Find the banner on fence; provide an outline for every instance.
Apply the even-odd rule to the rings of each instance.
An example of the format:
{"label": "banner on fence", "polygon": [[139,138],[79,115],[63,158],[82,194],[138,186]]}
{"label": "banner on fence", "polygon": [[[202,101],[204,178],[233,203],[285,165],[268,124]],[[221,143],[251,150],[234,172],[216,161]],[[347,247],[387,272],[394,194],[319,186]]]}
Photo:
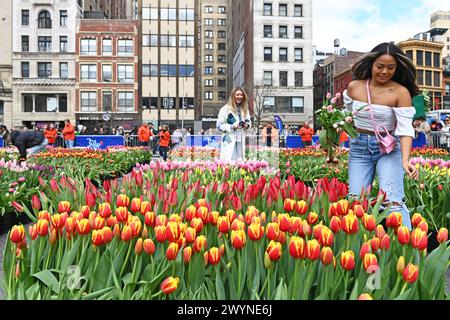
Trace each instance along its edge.
{"label": "banner on fence", "polygon": [[75,143],[75,147],[84,147],[92,149],[105,149],[112,146],[124,146],[124,136],[108,135],[84,135],[82,136],[76,136]]}
{"label": "banner on fence", "polygon": [[5,146],[4,141],[2,137],[0,137],[0,147],[4,147]]}

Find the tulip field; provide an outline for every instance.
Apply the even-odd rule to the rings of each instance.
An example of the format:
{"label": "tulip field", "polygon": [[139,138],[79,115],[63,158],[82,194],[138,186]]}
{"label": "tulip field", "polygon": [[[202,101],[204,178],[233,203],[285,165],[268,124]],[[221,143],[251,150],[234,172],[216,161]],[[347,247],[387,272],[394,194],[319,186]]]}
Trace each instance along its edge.
{"label": "tulip field", "polygon": [[[450,252],[448,234],[450,215],[450,156],[442,150],[426,149],[414,150],[413,161],[420,171],[419,180],[405,180],[406,203],[411,209],[413,230],[406,228],[399,213],[389,215],[380,208],[386,196],[376,185],[356,198],[348,196],[346,150],[338,152],[339,165],[327,165],[323,151],[315,149],[279,150],[279,167],[270,161],[220,162],[214,149],[185,149],[172,152],[173,161],[150,161],[150,152],[144,148],[121,148],[106,151],[92,151],[51,149],[19,165],[10,150],[6,159],[0,161],[0,203],[3,215],[19,214],[32,221],[26,225],[18,223],[7,230],[7,240],[3,253],[3,273],[2,284],[7,299],[91,299],[145,300],[155,299],[194,300],[349,300],[426,300],[449,299],[445,275],[449,267]],[[205,156],[204,160],[188,161]]]}

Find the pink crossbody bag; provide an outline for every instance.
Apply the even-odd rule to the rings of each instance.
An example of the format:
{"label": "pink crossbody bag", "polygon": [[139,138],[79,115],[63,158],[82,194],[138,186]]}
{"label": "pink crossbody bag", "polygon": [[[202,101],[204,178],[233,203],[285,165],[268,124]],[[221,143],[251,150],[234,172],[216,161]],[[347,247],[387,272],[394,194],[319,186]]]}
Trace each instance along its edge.
{"label": "pink crossbody bag", "polygon": [[[396,138],[391,135],[388,130],[384,126],[376,124],[374,118],[371,105],[371,98],[369,86],[369,79],[366,84],[369,108],[370,113],[373,127],[376,138],[379,143],[380,153],[383,154],[388,154],[392,152],[395,148],[397,144]],[[386,135],[382,136],[379,131],[384,131]]]}

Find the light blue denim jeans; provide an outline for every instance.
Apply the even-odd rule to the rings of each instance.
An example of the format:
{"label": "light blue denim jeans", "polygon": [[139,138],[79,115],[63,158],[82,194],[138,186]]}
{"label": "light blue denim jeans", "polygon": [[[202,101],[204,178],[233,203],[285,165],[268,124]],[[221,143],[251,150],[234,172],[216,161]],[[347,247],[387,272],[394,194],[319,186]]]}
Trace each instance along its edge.
{"label": "light blue denim jeans", "polygon": [[74,140],[65,140],[66,146],[66,148],[73,148],[74,146]]}
{"label": "light blue denim jeans", "polygon": [[379,186],[386,194],[387,203],[391,204],[390,208],[388,213],[395,212],[400,212],[402,215],[403,224],[411,230],[411,220],[409,211],[404,202],[404,170],[402,166],[402,158],[399,138],[397,137],[397,146],[391,153],[382,155],[380,152],[378,141],[374,135],[359,133],[356,138],[350,138],[349,143],[350,147],[349,162],[349,193],[352,195],[359,195],[364,187],[365,191],[373,182],[376,173],[379,179]]}
{"label": "light blue denim jeans", "polygon": [[27,153],[27,157],[28,157],[36,153],[37,153],[43,149],[48,145],[48,141],[45,137],[42,143],[38,145],[28,149]]}

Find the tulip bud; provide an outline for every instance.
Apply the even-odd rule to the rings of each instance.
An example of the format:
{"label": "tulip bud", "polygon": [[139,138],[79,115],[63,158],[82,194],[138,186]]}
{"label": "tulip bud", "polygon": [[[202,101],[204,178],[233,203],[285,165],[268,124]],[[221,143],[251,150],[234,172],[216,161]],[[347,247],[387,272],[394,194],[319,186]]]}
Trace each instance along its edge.
{"label": "tulip bud", "polygon": [[424,220],[422,221],[418,224],[418,228],[419,228],[426,233],[428,233],[428,223]]}
{"label": "tulip bud", "polygon": [[41,220],[45,219],[46,220],[50,222],[51,218],[50,217],[50,213],[47,211],[40,211],[38,215],[38,219]]}
{"label": "tulip bud", "polygon": [[191,221],[195,216],[196,212],[196,207],[194,205],[190,205],[186,210],[185,214],[185,218],[187,221]]}
{"label": "tulip bud", "polygon": [[258,223],[252,223],[248,228],[247,232],[249,237],[252,241],[257,241],[261,239],[264,235],[264,228]]}
{"label": "tulip bud", "polygon": [[277,218],[278,218],[278,222],[280,230],[281,231],[285,232],[290,230],[291,226],[290,216],[287,214],[279,214]]}
{"label": "tulip bud", "polygon": [[113,233],[109,227],[105,227],[99,231],[101,232],[103,239],[103,243],[106,244],[112,241],[113,237]]}
{"label": "tulip bud", "polygon": [[[363,259],[365,255],[371,252],[371,242],[366,242],[361,246],[360,253],[360,258]],[[376,252],[376,251],[377,250],[373,251]]]}
{"label": "tulip bud", "polygon": [[374,273],[379,268],[377,258],[377,256],[371,253],[368,253],[364,256],[363,261],[363,265],[365,270],[369,273]]}
{"label": "tulip bud", "polygon": [[230,225],[230,221],[228,217],[229,216],[222,216],[218,218],[217,223],[217,227],[220,233],[228,233],[230,229],[231,223]]}
{"label": "tulip bud", "polygon": [[386,233],[383,226],[381,225],[377,225],[376,230],[376,237],[380,239],[384,238],[383,237]]}
{"label": "tulip bud", "polygon": [[28,229],[31,239],[34,240],[37,238],[38,234],[37,229],[37,225],[35,224],[33,225],[28,227]]}
{"label": "tulip bud", "polygon": [[84,218],[76,222],[76,229],[78,234],[83,235],[90,233],[91,227],[88,219],[84,219]]}
{"label": "tulip bud", "polygon": [[93,230],[92,235],[92,244],[96,246],[101,246],[103,243],[103,236],[101,231],[97,230]]}
{"label": "tulip bud", "polygon": [[203,250],[206,250],[207,246],[207,240],[205,236],[203,235],[201,235],[197,237],[194,242],[193,247],[194,252],[199,252]]}
{"label": "tulip bud", "polygon": [[294,205],[296,202],[295,200],[289,199],[288,198],[284,200],[284,211],[288,212],[292,212],[294,209]]}
{"label": "tulip bud", "polygon": [[293,235],[297,235],[301,234],[302,228],[302,219],[299,217],[291,217],[291,228],[289,232]]}
{"label": "tulip bud", "polygon": [[117,236],[118,237],[119,237],[121,233],[120,230],[120,226],[117,224],[115,224],[113,228],[113,238]]}
{"label": "tulip bud", "polygon": [[209,214],[208,222],[212,225],[215,226],[217,225],[218,217],[219,219],[220,213],[217,211],[211,211]]}
{"label": "tulip bud", "polygon": [[367,215],[364,211],[363,206],[358,204],[359,205],[354,205],[353,208],[354,214],[359,218],[361,218],[365,216],[366,215]]}
{"label": "tulip bud", "polygon": [[390,238],[388,234],[384,235],[382,239],[380,241],[380,248],[386,251],[389,249],[390,245]]}
{"label": "tulip bud", "polygon": [[365,293],[361,294],[358,298],[358,300],[373,300],[372,296],[371,295],[367,293]]}
{"label": "tulip bud", "polygon": [[68,212],[70,211],[70,206],[71,206],[70,202],[66,201],[60,201],[58,205],[58,211],[59,213]]}
{"label": "tulip bud", "polygon": [[245,231],[240,229],[241,230],[233,230],[231,233],[231,243],[234,248],[240,250],[238,249],[242,249],[245,246],[246,242],[246,238]]}
{"label": "tulip bud", "polygon": [[411,222],[413,227],[417,227],[422,220],[423,222],[423,218],[422,215],[418,213],[414,213],[411,219]]}
{"label": "tulip bud", "polygon": [[32,197],[31,201],[32,203],[32,208],[37,211],[41,209],[41,203],[38,195],[37,194],[33,194]]}
{"label": "tulip bud", "polygon": [[166,252],[166,256],[167,260],[171,261],[175,260],[178,254],[179,250],[179,246],[177,243],[173,242],[171,242]]}
{"label": "tulip bud", "polygon": [[270,242],[266,250],[266,252],[268,255],[270,260],[273,261],[277,261],[280,259],[282,252],[282,247],[281,243],[274,241],[270,241]]}
{"label": "tulip bud", "polygon": [[410,263],[405,267],[405,268],[403,272],[403,280],[406,282],[410,283],[414,283],[417,279],[419,275],[419,267]]}
{"label": "tulip bud", "polygon": [[402,275],[405,268],[405,258],[402,256],[400,256],[397,263],[396,268],[397,273],[401,275]]}
{"label": "tulip bud", "polygon": [[447,242],[448,238],[448,230],[445,228],[440,228],[437,235],[437,239],[440,244]]}
{"label": "tulip bud", "polygon": [[339,216],[344,216],[348,214],[349,212],[349,201],[344,199],[340,199],[342,200],[339,200],[336,207],[336,211]]}
{"label": "tulip bud", "polygon": [[272,267],[272,263],[268,253],[266,252],[265,251],[264,260],[264,264],[265,268],[270,269]]}
{"label": "tulip bud", "polygon": [[427,233],[419,228],[417,228],[412,231],[411,240],[411,241],[413,248],[415,248],[421,251],[427,248],[428,244],[428,240]]}
{"label": "tulip bud", "polygon": [[373,215],[364,214],[363,219],[362,217],[363,224],[365,229],[370,232],[374,231],[376,227],[376,223],[375,219]]}
{"label": "tulip bud", "polygon": [[142,201],[141,204],[140,211],[142,215],[145,215],[146,213],[151,211],[152,210],[151,205],[152,204],[148,201]]}
{"label": "tulip bud", "polygon": [[50,245],[52,245],[56,243],[57,239],[57,230],[55,229],[54,228],[51,232],[49,241],[50,243]]}
{"label": "tulip bud", "polygon": [[321,250],[320,254],[320,258],[321,262],[325,265],[328,265],[332,263],[334,258],[332,250],[330,247],[323,247]]}
{"label": "tulip bud", "polygon": [[303,200],[297,201],[296,205],[295,203],[294,205],[294,209],[298,215],[305,215],[308,210],[308,205],[306,201]]}
{"label": "tulip bud", "polygon": [[155,226],[155,222],[156,218],[155,213],[151,211],[147,211],[145,214],[144,223],[148,226],[153,227]]}
{"label": "tulip bud", "polygon": [[131,201],[131,205],[130,209],[133,214],[135,214],[141,211],[141,199],[139,198],[133,198]]}
{"label": "tulip bud", "polygon": [[190,223],[190,226],[194,228],[195,228],[196,232],[199,233],[202,231],[203,227],[204,227],[203,222],[200,218],[193,218]]}
{"label": "tulip bud", "polygon": [[10,235],[10,239],[12,242],[17,244],[21,242],[25,239],[25,230],[23,226],[24,225],[15,225],[11,230]]}
{"label": "tulip bud", "polygon": [[166,232],[166,227],[164,226],[156,226],[154,229],[155,234],[156,238],[156,240],[160,243],[162,243],[166,241],[166,235],[165,230]]}
{"label": "tulip bud", "polygon": [[116,207],[124,207],[128,208],[129,204],[130,204],[130,200],[128,196],[124,194],[119,194],[116,199]]}
{"label": "tulip bud", "polygon": [[143,240],[142,238],[138,238],[137,242],[136,240],[135,249],[135,253],[136,255],[140,255],[142,253],[143,247]]}
{"label": "tulip bud", "polygon": [[310,260],[316,260],[319,258],[320,254],[320,246],[319,242],[315,239],[313,239],[306,242],[306,257]]}
{"label": "tulip bud", "polygon": [[350,214],[343,217],[342,216],[341,222],[341,226],[343,231],[348,234],[355,234],[358,232],[359,228],[358,220],[356,216],[352,214]]}
{"label": "tulip bud", "polygon": [[143,248],[146,254],[151,255],[153,255],[155,251],[155,246],[154,242],[150,239],[145,239],[143,242]]}
{"label": "tulip bud", "polygon": [[98,208],[98,212],[100,216],[106,219],[110,217],[112,213],[112,211],[109,203],[108,202],[104,202],[104,203],[99,204]]}
{"label": "tulip bud", "polygon": [[342,253],[340,258],[340,262],[343,269],[349,271],[349,270],[353,270],[355,265],[354,256],[354,255],[353,251],[349,250]]}
{"label": "tulip bud", "polygon": [[90,209],[90,207],[86,205],[82,206],[80,210],[80,214],[84,215],[83,216],[83,218],[88,218],[91,212]]}
{"label": "tulip bud", "polygon": [[269,240],[277,240],[279,236],[280,232],[279,226],[278,223],[271,223],[273,222],[266,224],[266,235]]}
{"label": "tulip bud", "polygon": [[341,222],[340,218],[336,216],[332,216],[330,222],[330,227],[334,234],[338,233],[341,229]]}
{"label": "tulip bud", "polygon": [[242,221],[238,219],[235,219],[231,225],[231,230],[245,230],[245,223]]}
{"label": "tulip bud", "polygon": [[208,257],[208,261],[210,265],[215,265],[219,263],[220,261],[221,256],[218,248],[216,247],[212,247],[207,253]]}
{"label": "tulip bud", "polygon": [[121,235],[121,239],[126,242],[131,240],[132,236],[132,231],[130,226],[129,225],[125,225],[123,228]]}
{"label": "tulip bud", "polygon": [[398,228],[401,224],[402,226],[402,217],[401,213],[397,212],[393,212],[387,217],[386,222],[386,226],[389,228]]}
{"label": "tulip bud", "polygon": [[129,213],[128,212],[128,208],[123,206],[124,207],[117,207],[115,210],[115,215],[117,219],[118,222],[123,223],[128,221],[128,217]]}
{"label": "tulip bud", "polygon": [[180,228],[178,223],[176,222],[168,222],[165,232],[166,234],[166,239],[170,242],[175,242],[179,239],[181,235],[180,232]]}
{"label": "tulip bud", "polygon": [[323,246],[330,247],[333,245],[333,241],[334,239],[332,231],[327,227],[325,226],[323,226],[318,239],[321,245]]}
{"label": "tulip bud", "polygon": [[316,224],[319,218],[318,214],[316,212],[312,211],[308,214],[307,218],[307,222],[311,225],[312,225]]}
{"label": "tulip bud", "polygon": [[192,255],[192,247],[185,247],[183,250],[183,260],[184,264],[188,264],[190,262]]}
{"label": "tulip bud", "polygon": [[405,245],[409,244],[410,238],[410,234],[409,229],[405,226],[399,226],[397,230],[397,234],[398,240],[400,244]]}
{"label": "tulip bud", "polygon": [[171,276],[167,278],[161,283],[161,290],[164,294],[168,295],[176,290],[178,286],[179,280],[179,278],[174,278]]}

